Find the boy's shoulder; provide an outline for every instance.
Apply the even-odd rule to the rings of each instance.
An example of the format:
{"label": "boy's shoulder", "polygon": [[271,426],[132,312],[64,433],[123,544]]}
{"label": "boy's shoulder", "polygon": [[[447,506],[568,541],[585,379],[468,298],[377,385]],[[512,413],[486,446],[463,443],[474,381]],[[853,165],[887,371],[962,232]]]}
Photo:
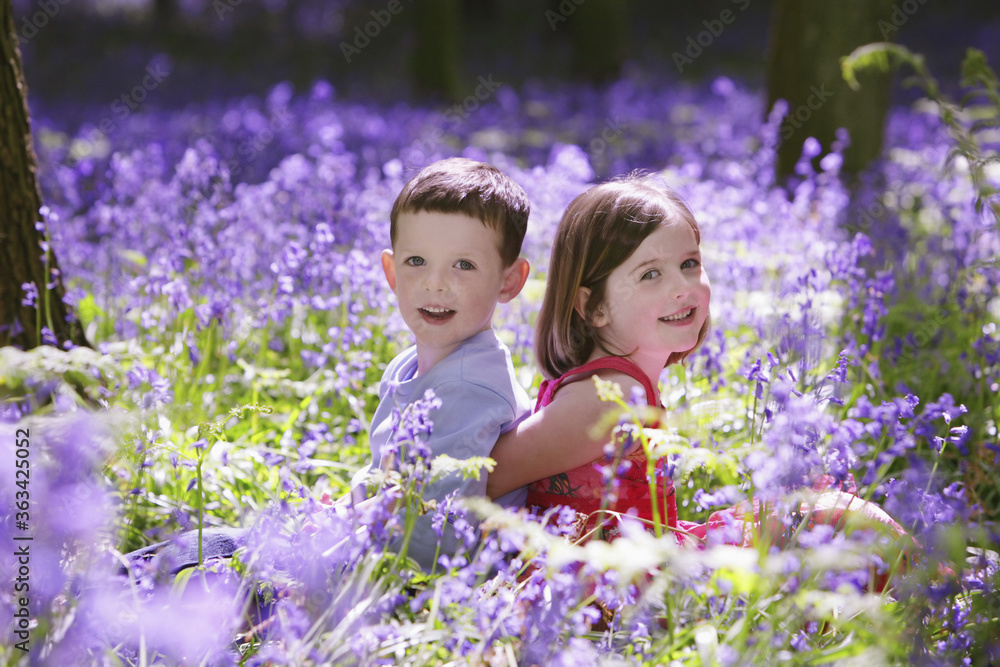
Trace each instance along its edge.
{"label": "boy's shoulder", "polygon": [[501,432],[508,430],[530,414],[530,402],[524,389],[518,382],[510,351],[491,328],[466,340],[449,355],[435,366],[427,377],[434,377],[433,388],[444,405],[450,406],[451,417],[469,425],[491,423]]}
{"label": "boy's shoulder", "polygon": [[497,384],[506,386],[512,383],[516,384],[516,376],[510,352],[506,345],[499,339],[493,329],[488,329],[466,340],[438,364],[442,366],[442,375],[446,375],[460,381],[486,386]]}
{"label": "boy's shoulder", "polygon": [[382,381],[389,379],[396,380],[404,378],[415,371],[417,360],[416,346],[410,346],[399,353],[389,362],[383,372]]}
{"label": "boy's shoulder", "polygon": [[[520,389],[509,349],[497,336],[493,329],[488,329],[465,340],[428,373],[420,378],[418,384],[433,388],[452,383],[467,383],[485,388],[507,396]],[[383,381],[398,382],[412,376],[416,369],[417,357],[415,346],[401,352],[389,362],[383,375]]]}

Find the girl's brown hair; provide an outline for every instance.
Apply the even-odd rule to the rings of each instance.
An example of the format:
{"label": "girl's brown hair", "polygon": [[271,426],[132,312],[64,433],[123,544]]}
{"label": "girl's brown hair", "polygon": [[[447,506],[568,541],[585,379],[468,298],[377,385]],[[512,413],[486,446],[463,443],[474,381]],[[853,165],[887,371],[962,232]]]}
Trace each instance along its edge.
{"label": "girl's brown hair", "polygon": [[[691,211],[674,191],[640,174],[634,174],[593,187],[575,198],[568,207],[559,224],[551,254],[545,294],[536,325],[535,353],[538,364],[546,377],[555,378],[585,363],[596,347],[607,352],[590,320],[606,299],[606,280],[610,273],[630,257],[644,240],[661,225],[688,224],[700,245],[700,231]],[[706,318],[697,342],[691,350],[672,354],[666,365],[682,361],[704,341],[710,327],[710,318]],[[592,291],[584,309],[586,317],[582,317],[574,308],[579,287],[587,287]]]}

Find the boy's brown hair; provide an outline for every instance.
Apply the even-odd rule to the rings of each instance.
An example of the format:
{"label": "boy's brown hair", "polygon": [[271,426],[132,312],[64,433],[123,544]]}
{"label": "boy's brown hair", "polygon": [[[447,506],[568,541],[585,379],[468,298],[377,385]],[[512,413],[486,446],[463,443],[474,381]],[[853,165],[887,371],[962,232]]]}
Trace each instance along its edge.
{"label": "boy's brown hair", "polygon": [[[605,349],[597,331],[589,321],[605,301],[607,279],[611,272],[632,255],[643,241],[661,225],[686,224],[693,230],[696,241],[700,244],[700,231],[691,211],[675,192],[639,174],[635,174],[593,187],[575,198],[568,207],[557,229],[550,260],[545,294],[536,324],[535,350],[537,363],[546,377],[555,378],[585,363],[596,347],[613,354]],[[667,360],[667,365],[682,361],[704,341],[710,328],[710,317],[707,317],[695,347],[682,353],[675,353]],[[591,292],[582,317],[574,308],[579,287],[587,287]]]}
{"label": "boy's brown hair", "polygon": [[491,165],[465,158],[449,158],[431,164],[419,171],[404,187],[394,202],[390,216],[390,241],[395,244],[398,217],[402,214],[419,212],[458,213],[480,220],[489,228],[498,232],[501,240],[498,250],[505,267],[512,265],[519,255],[526,231],[530,207],[525,191],[508,176]]}

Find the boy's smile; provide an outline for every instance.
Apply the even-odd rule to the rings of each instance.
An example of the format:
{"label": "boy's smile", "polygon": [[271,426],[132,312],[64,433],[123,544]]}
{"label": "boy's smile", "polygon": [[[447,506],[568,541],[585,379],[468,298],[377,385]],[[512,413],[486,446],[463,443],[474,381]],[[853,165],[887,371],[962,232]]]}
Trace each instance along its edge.
{"label": "boy's smile", "polygon": [[451,318],[455,313],[455,311],[450,309],[429,306],[418,309],[422,316],[430,323],[439,323],[444,322]]}
{"label": "boy's smile", "polygon": [[394,249],[382,251],[382,263],[387,280],[396,295],[402,317],[416,338],[418,374],[425,373],[465,340],[491,327],[493,312],[497,303],[509,301],[519,292],[528,271],[526,259],[518,259],[509,267],[504,267],[499,250],[500,234],[479,220],[463,214],[421,211],[399,214]]}

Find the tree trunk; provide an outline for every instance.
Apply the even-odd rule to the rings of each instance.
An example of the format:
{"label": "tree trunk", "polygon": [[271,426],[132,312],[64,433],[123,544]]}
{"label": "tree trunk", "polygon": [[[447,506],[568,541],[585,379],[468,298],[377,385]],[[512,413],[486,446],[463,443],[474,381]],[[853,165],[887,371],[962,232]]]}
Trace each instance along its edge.
{"label": "tree trunk", "polygon": [[883,33],[892,12],[892,0],[776,0],[773,9],[767,69],[768,111],[779,98],[788,101],[788,112],[781,127],[777,170],[780,177],[792,173],[806,139],[811,136],[821,143],[824,154],[829,151],[838,128],[848,129],[851,144],[844,155],[843,171],[855,175],[881,153],[884,126],[889,104],[889,74],[866,73],[860,91],[851,90],[841,76],[840,59],[858,46],[891,37]]}
{"label": "tree trunk", "polygon": [[157,26],[162,29],[167,28],[175,28],[179,13],[176,0],[154,0],[154,19]]}
{"label": "tree trunk", "polygon": [[[13,345],[26,349],[43,344],[39,332],[42,327],[49,328],[58,344],[69,341],[77,345],[88,345],[79,323],[71,317],[62,299],[64,292],[54,253],[50,249],[48,253],[48,276],[42,246],[44,234],[35,228],[40,218],[41,197],[36,177],[36,161],[31,138],[26,86],[10,0],[0,0],[0,44],[3,60],[0,64],[0,218],[0,317],[0,346]],[[37,306],[22,305],[24,283],[33,283],[38,289]]]}
{"label": "tree trunk", "polygon": [[622,66],[625,62],[628,39],[628,4],[619,0],[589,0],[577,6],[565,1],[560,3],[560,8],[576,8],[569,20],[574,49],[575,67],[580,74],[590,80],[598,83],[616,79],[620,75]]}
{"label": "tree trunk", "polygon": [[461,7],[458,0],[422,0],[413,3],[412,8],[416,37],[411,63],[411,69],[418,92],[438,96],[448,100],[458,100],[461,96],[459,88],[459,63],[460,47],[459,40]]}

